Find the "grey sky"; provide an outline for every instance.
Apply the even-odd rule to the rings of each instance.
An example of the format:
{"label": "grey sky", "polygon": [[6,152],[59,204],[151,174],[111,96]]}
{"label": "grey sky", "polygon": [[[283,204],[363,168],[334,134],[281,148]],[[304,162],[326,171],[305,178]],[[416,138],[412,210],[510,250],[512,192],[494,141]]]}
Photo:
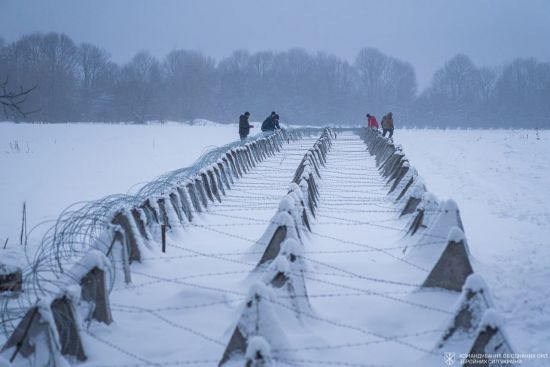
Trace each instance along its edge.
{"label": "grey sky", "polygon": [[415,66],[420,87],[427,85],[434,71],[457,52],[466,53],[479,65],[499,65],[516,57],[534,56],[540,60],[550,61],[550,0],[380,0],[376,1],[358,0],[138,0],[0,0],[0,36],[7,41],[15,40],[25,33],[51,31],[64,32],[78,42],[90,42],[106,48],[117,62],[126,62],[139,50],[148,50],[160,58],[174,48],[195,49],[219,59],[242,47],[251,51],[270,50],[284,50],[294,47],[302,47],[311,51],[324,50],[352,61],[361,47],[375,47],[386,53],[410,62]]}

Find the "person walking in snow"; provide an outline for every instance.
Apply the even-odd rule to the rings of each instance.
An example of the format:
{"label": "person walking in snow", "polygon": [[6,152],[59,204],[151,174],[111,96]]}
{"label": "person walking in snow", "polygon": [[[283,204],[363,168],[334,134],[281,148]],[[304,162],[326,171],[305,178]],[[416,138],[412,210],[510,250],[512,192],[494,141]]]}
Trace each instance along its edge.
{"label": "person walking in snow", "polygon": [[245,140],[248,136],[251,128],[255,127],[249,123],[249,120],[250,114],[247,110],[244,114],[240,115],[239,120],[239,132],[240,138],[241,140]]}
{"label": "person walking in snow", "polygon": [[261,128],[262,132],[273,131],[279,126],[278,123],[278,118],[276,121],[276,116],[278,116],[274,110],[263,122]]}
{"label": "person walking in snow", "polygon": [[391,139],[393,135],[394,128],[393,117],[392,112],[390,112],[382,118],[381,124],[383,131],[382,135],[385,137],[386,133],[390,132],[389,133],[389,138]]}
{"label": "person walking in snow", "polygon": [[366,118],[367,116],[368,122],[368,127],[371,128],[378,129],[379,127],[378,123],[375,116],[373,116],[367,113]]}

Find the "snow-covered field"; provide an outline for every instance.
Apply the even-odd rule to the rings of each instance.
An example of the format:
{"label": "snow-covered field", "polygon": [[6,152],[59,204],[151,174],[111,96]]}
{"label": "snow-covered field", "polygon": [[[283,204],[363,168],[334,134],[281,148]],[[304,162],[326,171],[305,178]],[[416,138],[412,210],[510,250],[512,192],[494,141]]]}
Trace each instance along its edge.
{"label": "snow-covered field", "polygon": [[395,141],[400,143],[412,163],[425,179],[429,190],[441,199],[452,198],[458,203],[472,254],[479,262],[476,271],[481,273],[489,284],[497,305],[507,320],[507,328],[519,352],[550,352],[550,266],[550,131],[537,132],[530,130],[419,130],[396,131]]}
{"label": "snow-covered field", "polygon": [[[22,124],[0,123],[0,205],[2,209],[0,216],[0,241],[2,245],[9,237],[8,248],[19,244],[22,204],[26,201],[28,229],[43,222],[55,220],[62,211],[73,203],[98,199],[111,194],[135,192],[145,183],[166,172],[192,164],[206,150],[225,144],[238,137],[236,125],[202,124],[192,126],[172,123],[161,125],[51,124]],[[31,233],[32,240],[39,240],[45,229],[51,225],[51,221]]]}
{"label": "snow-covered field", "polygon": [[[362,141],[349,133],[337,138],[322,175],[319,213],[313,224],[313,231],[303,242],[308,272],[305,278],[311,306],[298,321],[280,311],[280,345],[271,347],[290,365],[313,365],[348,362],[352,365],[404,365],[423,356],[439,338],[457,296],[446,292],[411,293],[406,285],[421,282],[424,274],[371,248],[391,248],[400,242],[403,224],[384,200],[386,190]],[[132,266],[133,285],[116,284],[111,299],[115,324],[108,327],[95,324],[85,336],[91,365],[147,364],[195,361],[197,365],[216,365],[233,330],[250,284],[266,274],[250,274],[263,250],[256,245],[285,193],[300,160],[316,139],[312,137],[288,145],[283,153],[269,159],[235,185],[223,202],[212,206],[194,225],[171,234],[166,256],[157,251],[147,255],[143,264]],[[397,130],[395,137],[432,192],[441,199],[452,198],[458,203],[476,270],[486,279],[498,310],[506,317],[506,330],[517,353],[550,353],[550,292],[547,285],[550,278],[550,213],[549,132],[542,131],[538,140],[533,131],[475,130]],[[87,124],[77,125],[28,125],[0,124],[0,246],[9,238],[7,251],[0,249],[1,258],[18,256],[22,201],[26,201],[29,229],[40,222],[53,220],[67,206],[77,201],[97,199],[108,194],[134,192],[141,184],[165,172],[191,164],[204,150],[236,139],[235,125],[188,126],[175,124],[144,126]],[[28,238],[31,247],[48,226],[44,225]],[[550,360],[527,360],[524,365],[545,366]],[[367,282],[364,277],[389,280],[403,284]],[[393,342],[380,343],[380,336],[398,338]]]}

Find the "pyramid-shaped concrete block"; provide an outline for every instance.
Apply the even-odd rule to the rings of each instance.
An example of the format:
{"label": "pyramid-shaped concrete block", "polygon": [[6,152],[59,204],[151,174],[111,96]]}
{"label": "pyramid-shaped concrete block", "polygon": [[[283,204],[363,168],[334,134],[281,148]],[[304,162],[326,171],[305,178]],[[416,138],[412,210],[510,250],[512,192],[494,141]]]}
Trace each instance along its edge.
{"label": "pyramid-shaped concrete block", "polygon": [[263,254],[257,266],[261,266],[270,261],[274,260],[278,255],[281,248],[281,244],[285,239],[290,238],[298,239],[293,217],[288,213],[283,211],[276,214],[259,242],[262,244],[267,243]]}
{"label": "pyramid-shaped concrete block", "polygon": [[[494,309],[490,309],[485,312],[480,326],[477,331],[477,334],[469,351],[469,357],[475,356],[475,361],[467,365],[476,367],[487,366],[518,366],[521,362],[512,360],[502,355],[514,354],[513,349],[503,328],[503,321],[500,315]],[[491,357],[496,355],[501,356],[495,359]]]}
{"label": "pyramid-shaped concrete block", "polygon": [[464,284],[467,278],[473,271],[469,258],[467,247],[467,243],[463,232],[457,227],[450,230],[446,246],[435,265],[421,287],[430,288],[441,288],[453,291],[461,291]]}
{"label": "pyramid-shaped concrete block", "polygon": [[296,253],[295,241],[291,239],[283,242],[283,249],[280,254],[270,265],[263,277],[264,282],[272,287],[277,298],[286,303],[295,313],[298,319],[303,312],[309,312],[311,308],[304,278],[304,270],[301,261],[298,261],[299,257]]}
{"label": "pyramid-shaped concrete block", "polygon": [[219,367],[233,360],[241,360],[245,358],[246,352],[254,337],[261,337],[272,346],[278,349],[287,345],[287,342],[274,311],[267,287],[262,283],[256,283],[250,289],[247,297],[242,307],[242,311],[220,361]]}
{"label": "pyramid-shaped concrete block", "polygon": [[445,349],[449,350],[449,346],[454,345],[458,345],[464,342],[464,340],[472,340],[482,321],[483,316],[487,310],[493,307],[493,302],[488,289],[487,285],[481,276],[477,274],[472,274],[467,278],[463,288],[462,293],[457,303],[454,314],[451,319],[441,339],[437,344],[437,349]]}
{"label": "pyramid-shaped concrete block", "polygon": [[50,306],[50,300],[43,299],[38,301],[36,305],[30,308],[14,330],[0,351],[0,356],[15,365],[29,365],[41,367],[64,367],[69,365],[61,355],[61,346],[59,342],[59,337]]}

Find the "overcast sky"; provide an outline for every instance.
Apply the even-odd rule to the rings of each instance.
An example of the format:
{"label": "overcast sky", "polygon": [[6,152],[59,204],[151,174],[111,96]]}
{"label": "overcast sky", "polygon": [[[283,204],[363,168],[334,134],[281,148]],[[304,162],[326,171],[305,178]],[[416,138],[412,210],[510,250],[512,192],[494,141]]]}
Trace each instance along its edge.
{"label": "overcast sky", "polygon": [[114,61],[126,62],[139,50],[148,50],[160,58],[175,48],[195,49],[219,59],[228,55],[235,49],[264,50],[284,50],[294,47],[301,47],[311,51],[323,50],[353,61],[359,49],[365,47],[375,47],[386,53],[410,62],[415,66],[420,87],[426,86],[435,70],[456,53],[466,53],[479,65],[500,65],[516,57],[532,56],[550,62],[550,0],[377,0],[174,0],[0,0],[0,36],[10,42],[27,33],[53,31],[66,33],[78,42],[89,42],[103,47],[111,53]]}

